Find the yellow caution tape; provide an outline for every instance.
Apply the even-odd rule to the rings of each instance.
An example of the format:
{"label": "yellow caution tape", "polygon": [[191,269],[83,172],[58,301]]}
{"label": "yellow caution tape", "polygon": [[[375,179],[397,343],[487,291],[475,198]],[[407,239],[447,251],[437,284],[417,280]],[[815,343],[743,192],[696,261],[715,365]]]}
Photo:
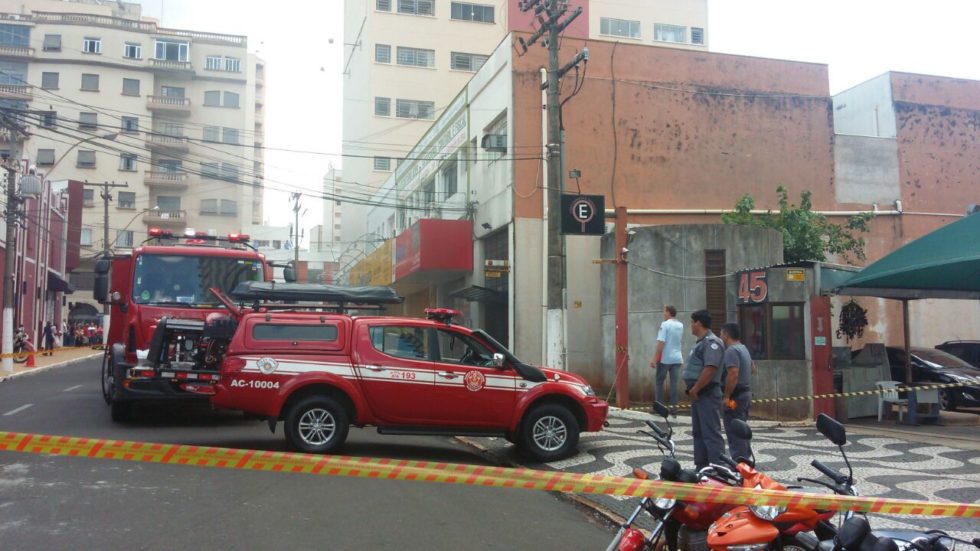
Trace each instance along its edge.
{"label": "yellow caution tape", "polygon": [[656,480],[643,480],[600,475],[537,471],[532,469],[493,467],[435,462],[305,454],[112,440],[5,432],[0,432],[0,451],[230,469],[426,482],[572,493],[662,497],[692,502],[756,505],[802,506],[822,510],[848,510],[871,513],[980,518],[980,505],[971,504],[811,494],[729,487],[709,487]]}

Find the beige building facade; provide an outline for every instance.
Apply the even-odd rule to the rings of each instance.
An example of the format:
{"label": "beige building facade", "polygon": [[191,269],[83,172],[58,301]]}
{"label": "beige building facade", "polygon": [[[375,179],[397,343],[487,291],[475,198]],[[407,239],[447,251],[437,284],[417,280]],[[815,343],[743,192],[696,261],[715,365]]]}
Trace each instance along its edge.
{"label": "beige building facade", "polygon": [[[108,244],[103,236],[106,227],[102,192],[97,186],[86,187],[81,236],[83,264],[74,282],[84,291],[93,259],[106,248],[122,253],[145,240],[149,227],[162,227],[181,233],[190,230],[223,234],[242,231],[263,221],[264,63],[247,51],[247,37],[163,28],[154,21],[141,17],[139,4],[39,1],[26,3],[0,0],[0,98],[6,107],[24,111],[22,118],[31,135],[19,144],[20,154],[50,180],[69,179],[126,186],[112,188],[108,214]],[[0,148],[13,149],[9,139]]]}

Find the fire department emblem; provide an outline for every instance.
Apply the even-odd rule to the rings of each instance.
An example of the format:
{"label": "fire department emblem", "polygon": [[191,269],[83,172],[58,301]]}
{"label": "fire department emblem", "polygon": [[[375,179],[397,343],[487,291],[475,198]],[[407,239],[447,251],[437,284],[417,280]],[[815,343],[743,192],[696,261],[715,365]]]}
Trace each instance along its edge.
{"label": "fire department emblem", "polygon": [[259,370],[262,374],[269,375],[273,373],[278,366],[278,362],[274,358],[268,357],[264,357],[257,360],[256,364]]}
{"label": "fire department emblem", "polygon": [[486,381],[485,376],[479,371],[469,371],[464,377],[464,383],[466,388],[471,391],[478,391],[484,388]]}

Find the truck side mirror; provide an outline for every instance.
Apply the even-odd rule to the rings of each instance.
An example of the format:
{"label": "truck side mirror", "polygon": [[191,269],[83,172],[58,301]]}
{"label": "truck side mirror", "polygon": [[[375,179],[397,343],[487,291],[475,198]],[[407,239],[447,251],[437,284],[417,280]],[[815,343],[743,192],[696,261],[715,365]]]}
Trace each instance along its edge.
{"label": "truck side mirror", "polygon": [[297,282],[296,270],[293,262],[289,262],[284,268],[283,273],[284,280],[287,282]]}
{"label": "truck side mirror", "polygon": [[93,295],[94,299],[100,303],[104,304],[109,301],[109,294],[108,290],[109,284],[109,278],[108,274],[110,269],[111,263],[108,259],[101,259],[96,262],[94,272],[95,273]]}
{"label": "truck side mirror", "polygon": [[500,353],[494,353],[492,360],[493,366],[497,368],[501,368],[504,366],[505,356]]}

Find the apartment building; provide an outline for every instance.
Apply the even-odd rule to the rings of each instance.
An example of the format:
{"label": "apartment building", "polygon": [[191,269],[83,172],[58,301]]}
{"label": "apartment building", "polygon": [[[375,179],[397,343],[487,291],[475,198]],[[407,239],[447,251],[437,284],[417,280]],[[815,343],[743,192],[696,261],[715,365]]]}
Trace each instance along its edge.
{"label": "apartment building", "polygon": [[[421,0],[345,0],[345,34],[343,152],[343,168],[351,195],[367,194],[378,188],[441,114],[510,31],[529,31],[532,27],[532,14],[520,12],[520,0],[489,1]],[[582,13],[566,31],[567,53],[584,46],[586,39],[615,41],[699,50],[708,50],[707,0],[568,0],[570,10],[582,7]],[[341,234],[344,242],[358,241],[367,231],[367,209],[353,205],[345,211]]]}
{"label": "apartment building", "polygon": [[[246,36],[162,28],[154,21],[141,17],[139,4],[89,1],[36,1],[25,3],[0,0],[0,99],[7,105],[29,110],[22,116],[32,135],[20,144],[20,153],[50,180],[72,179],[94,183],[110,182],[127,186],[110,190],[108,244],[103,237],[105,228],[102,192],[94,186],[85,189],[81,233],[82,258],[93,259],[105,246],[119,253],[144,241],[148,227],[228,233],[262,223],[264,157],[264,62],[248,52]],[[83,274],[74,282],[84,290],[89,281]],[[82,274],[90,270],[91,260],[79,268]]]}

